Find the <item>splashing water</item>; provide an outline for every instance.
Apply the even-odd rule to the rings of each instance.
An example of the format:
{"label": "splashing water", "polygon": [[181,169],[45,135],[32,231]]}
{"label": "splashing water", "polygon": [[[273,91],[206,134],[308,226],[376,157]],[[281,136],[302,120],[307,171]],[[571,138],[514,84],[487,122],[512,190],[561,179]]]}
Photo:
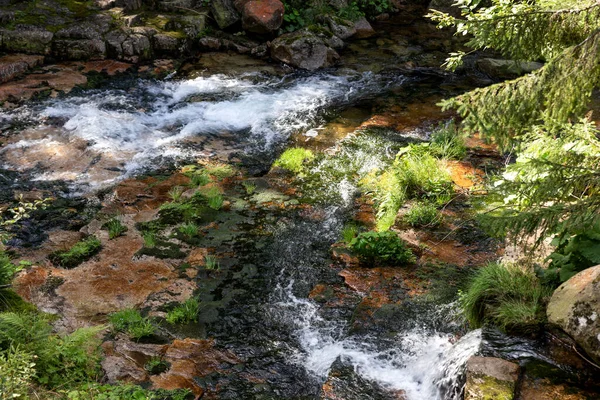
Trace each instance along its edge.
{"label": "splashing water", "polygon": [[[403,83],[403,78],[399,76],[385,78],[368,73],[352,77],[325,75],[316,75],[303,78],[273,78],[261,81],[255,76],[249,75],[237,78],[218,75],[183,81],[158,83],[142,81],[129,90],[98,90],[46,102],[34,107],[25,107],[0,116],[0,123],[8,127],[16,120],[33,125],[0,152],[5,168],[25,171],[33,164],[39,165],[47,173],[37,173],[37,180],[65,179],[77,184],[89,184],[93,188],[110,184],[167,160],[190,159],[206,153],[194,146],[194,138],[227,135],[240,136],[238,142],[246,142],[246,150],[264,150],[287,139],[294,132],[307,130],[322,123],[322,112],[333,107],[346,105],[386,87]],[[26,159],[25,165],[18,162]]]}

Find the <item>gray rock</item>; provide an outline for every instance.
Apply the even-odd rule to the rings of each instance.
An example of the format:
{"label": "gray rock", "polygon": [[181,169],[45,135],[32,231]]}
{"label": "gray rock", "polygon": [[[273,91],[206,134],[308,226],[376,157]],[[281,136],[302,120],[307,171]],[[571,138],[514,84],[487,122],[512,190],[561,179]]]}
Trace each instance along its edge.
{"label": "gray rock", "polygon": [[142,0],[118,0],[117,5],[117,6],[122,7],[128,12],[133,12],[137,11],[142,8],[143,2],[142,4]]}
{"label": "gray rock", "polygon": [[152,45],[155,54],[161,56],[180,56],[182,51],[182,44],[180,39],[171,35],[165,34],[157,34],[153,36]]}
{"label": "gray rock", "polygon": [[522,62],[511,60],[485,58],[483,59],[477,60],[476,65],[479,70],[485,73],[492,78],[501,79],[511,79],[534,71],[542,67],[543,63],[533,62]]}
{"label": "gray rock", "polygon": [[367,18],[362,17],[354,23],[354,28],[355,26],[356,31],[354,36],[359,39],[373,37],[376,33],[374,29],[373,29],[371,25],[366,19]]}
{"label": "gray rock", "polygon": [[52,54],[56,57],[63,60],[97,60],[106,58],[107,51],[105,41],[98,39],[65,39],[63,40],[54,40],[52,48]]}
{"label": "gray rock", "polygon": [[147,36],[138,33],[134,33],[130,31],[119,30],[117,31],[113,31],[106,35],[107,53],[110,58],[131,62],[138,62],[142,60],[150,59],[152,55],[152,50],[150,40]]}
{"label": "gray rock", "polygon": [[205,30],[206,26],[206,15],[188,15],[186,16],[182,16],[171,19],[166,25],[166,29],[170,31],[180,31],[184,33],[188,38],[193,39],[197,38]]}
{"label": "gray rock", "polygon": [[13,21],[15,17],[15,13],[11,11],[5,10],[0,10],[0,24],[4,25],[9,23]]}
{"label": "gray rock", "polygon": [[329,5],[337,10],[340,10],[348,6],[348,1],[346,0],[329,0]]}
{"label": "gray rock", "polygon": [[339,56],[336,51],[326,44],[324,40],[313,33],[303,30],[283,35],[274,40],[271,44],[271,57],[294,67],[310,70],[333,66],[339,60]]}
{"label": "gray rock", "polygon": [[220,28],[224,29],[240,21],[240,15],[236,9],[234,5],[232,0],[211,0],[211,11],[214,18]]}
{"label": "gray rock", "polygon": [[513,400],[516,386],[519,375],[519,365],[499,358],[473,356],[467,362],[467,382],[465,388],[464,400],[483,400],[487,399],[504,400]]}
{"label": "gray rock", "polygon": [[573,338],[596,362],[600,364],[600,265],[581,271],[556,289],[548,305],[547,310],[548,321],[558,326]]}
{"label": "gray rock", "polygon": [[171,12],[180,12],[186,9],[194,9],[196,1],[194,0],[168,0],[166,1],[159,1],[157,4],[157,8],[162,11]]}
{"label": "gray rock", "polygon": [[327,17],[327,23],[332,33],[336,36],[343,40],[347,39],[351,37],[356,34],[356,28],[354,22],[335,17]]}
{"label": "gray rock", "polygon": [[51,49],[51,44],[53,37],[53,33],[39,28],[28,26],[21,26],[14,30],[0,29],[0,49],[9,52],[17,52],[31,54],[39,54],[46,55],[50,53]]}

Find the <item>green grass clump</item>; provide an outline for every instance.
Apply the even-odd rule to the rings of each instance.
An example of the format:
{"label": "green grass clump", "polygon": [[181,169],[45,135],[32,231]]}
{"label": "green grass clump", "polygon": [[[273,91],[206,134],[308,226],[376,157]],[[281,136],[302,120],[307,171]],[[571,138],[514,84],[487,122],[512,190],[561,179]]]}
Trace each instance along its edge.
{"label": "green grass clump", "polygon": [[215,210],[220,210],[223,205],[224,201],[223,195],[221,193],[218,187],[214,187],[204,188],[198,191],[194,194],[194,198],[199,199],[207,204],[211,208]]}
{"label": "green grass clump", "polygon": [[145,389],[137,385],[125,384],[101,384],[93,382],[84,384],[72,389],[68,390],[65,398],[76,400],[130,400],[190,400],[194,398],[193,394],[190,390],[186,389],[167,390],[163,389]]}
{"label": "green grass clump", "polygon": [[0,251],[0,285],[9,285],[12,281],[14,274],[22,268],[21,265],[14,265],[11,260],[8,254],[4,251]]}
{"label": "green grass clump", "polygon": [[211,182],[211,179],[208,173],[204,170],[197,170],[199,171],[194,171],[189,174],[191,180],[190,185],[191,187],[195,187],[195,188],[206,185],[207,184]]}
{"label": "green grass clump", "polygon": [[415,227],[426,226],[433,227],[439,225],[441,221],[441,215],[435,206],[429,202],[419,202],[414,204],[404,216],[404,220],[411,226]]}
{"label": "green grass clump", "polygon": [[174,186],[176,187],[171,188],[168,193],[169,198],[174,202],[178,202],[181,200],[184,190],[183,188],[179,186]]}
{"label": "green grass clump", "polygon": [[445,159],[452,159],[461,160],[466,156],[467,152],[466,144],[464,135],[457,129],[455,122],[452,120],[445,124],[440,124],[437,129],[432,132],[430,145],[429,147],[432,155]]}
{"label": "green grass clump", "polygon": [[151,249],[155,247],[157,243],[156,236],[157,235],[153,232],[145,232],[143,235],[144,247]]}
{"label": "green grass clump", "polygon": [[303,171],[305,167],[304,163],[312,161],[315,157],[314,153],[310,150],[302,148],[290,148],[285,151],[275,162],[273,165],[281,168],[286,169],[297,174]]}
{"label": "green grass clump", "polygon": [[99,252],[102,246],[100,240],[94,236],[91,236],[75,244],[72,248],[67,251],[59,251],[52,253],[49,257],[53,263],[66,268],[72,268],[87,260]]}
{"label": "green grass clump", "polygon": [[536,330],[545,319],[544,310],[545,299],[551,295],[552,290],[542,285],[534,274],[523,270],[517,267],[495,263],[491,263],[479,269],[476,273],[465,292],[461,293],[460,301],[464,314],[469,322],[474,327],[479,327],[488,322],[493,324],[504,330],[524,332]]}
{"label": "green grass clump", "polygon": [[110,220],[105,224],[106,228],[108,231],[110,240],[114,239],[120,236],[127,231],[127,227],[121,223],[120,219],[119,219],[115,217]]}
{"label": "green grass clump", "polygon": [[196,322],[198,318],[198,314],[200,306],[200,301],[196,298],[193,297],[178,305],[173,309],[167,313],[166,320],[169,324],[186,324],[192,322]]}
{"label": "green grass clump", "polygon": [[208,270],[219,270],[220,268],[220,264],[217,257],[212,255],[207,255],[205,258],[205,269]]}
{"label": "green grass clump", "polygon": [[152,336],[155,332],[155,327],[149,319],[142,316],[138,310],[132,309],[125,309],[112,314],[109,317],[109,321],[112,325],[115,331],[126,333],[129,337],[135,340],[138,340],[142,338]]}
{"label": "green grass clump", "polygon": [[403,240],[399,238],[397,234],[391,231],[375,232],[370,231],[361,233],[350,242],[350,248],[364,261],[374,263],[372,262],[382,261],[388,263],[401,264],[412,263],[416,261],[415,257],[410,249],[407,248]]}
{"label": "green grass clump", "polygon": [[187,237],[192,238],[197,236],[199,232],[199,228],[197,224],[190,222],[191,223],[186,223],[181,225],[178,229],[179,232],[183,235]]}
{"label": "green grass clump", "polygon": [[353,239],[358,235],[358,227],[354,224],[346,224],[343,228],[341,233],[343,241],[347,244],[350,244]]}
{"label": "green grass clump", "polygon": [[144,368],[149,374],[153,375],[157,375],[162,373],[166,371],[170,368],[170,363],[166,361],[159,357],[152,357],[149,361],[145,363]]}
{"label": "green grass clump", "polygon": [[227,164],[215,163],[217,164],[212,164],[205,166],[205,170],[208,174],[213,176],[219,180],[234,176],[237,172],[233,167]]}

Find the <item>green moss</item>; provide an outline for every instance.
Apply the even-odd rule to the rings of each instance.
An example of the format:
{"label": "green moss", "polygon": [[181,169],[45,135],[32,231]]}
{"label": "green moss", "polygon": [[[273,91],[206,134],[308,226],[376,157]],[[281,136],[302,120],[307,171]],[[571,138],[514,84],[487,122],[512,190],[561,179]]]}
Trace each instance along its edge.
{"label": "green moss", "polygon": [[315,157],[314,153],[310,150],[302,148],[290,148],[285,151],[275,162],[273,165],[281,168],[286,169],[297,174],[302,172],[305,167],[305,163],[312,161]]}
{"label": "green moss", "polygon": [[75,244],[72,248],[67,251],[58,251],[50,254],[49,259],[55,264],[65,268],[72,268],[89,259],[100,251],[102,246],[100,240],[93,236],[91,236]]}

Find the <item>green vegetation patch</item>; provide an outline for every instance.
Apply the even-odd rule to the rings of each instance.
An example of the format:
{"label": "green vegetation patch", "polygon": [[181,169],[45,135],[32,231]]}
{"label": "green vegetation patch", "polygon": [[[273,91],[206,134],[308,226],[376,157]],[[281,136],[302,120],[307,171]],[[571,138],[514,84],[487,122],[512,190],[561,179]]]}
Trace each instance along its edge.
{"label": "green vegetation patch", "polygon": [[58,251],[49,255],[49,259],[55,264],[65,268],[72,268],[89,259],[100,251],[102,246],[100,240],[94,236],[91,236],[77,243],[67,251]]}
{"label": "green vegetation patch", "polygon": [[196,322],[198,319],[198,315],[200,307],[200,302],[197,298],[193,297],[176,306],[172,310],[167,313],[166,320],[170,324],[186,324],[192,322]]}
{"label": "green vegetation patch", "polygon": [[127,231],[127,227],[124,225],[118,217],[115,217],[108,221],[104,226],[105,229],[108,230],[110,240],[114,239],[122,235]]}
{"label": "green vegetation patch", "polygon": [[273,165],[290,171],[296,174],[300,173],[304,170],[306,162],[312,161],[315,157],[314,153],[310,150],[302,148],[290,148],[285,151],[275,162]]}
{"label": "green vegetation patch", "polygon": [[404,221],[409,225],[415,227],[434,227],[440,224],[442,219],[442,215],[437,209],[435,205],[429,202],[417,202],[411,206],[408,212],[404,216]]}
{"label": "green vegetation patch", "polygon": [[402,264],[414,263],[416,259],[411,250],[407,248],[403,240],[399,238],[397,234],[391,231],[375,232],[362,232],[350,242],[350,247],[364,262],[373,262],[382,261],[387,263]]}
{"label": "green vegetation patch", "polygon": [[137,341],[143,338],[150,337],[155,333],[156,329],[150,319],[143,317],[139,311],[134,309],[125,309],[112,314],[109,317],[109,321],[112,326],[114,331],[126,333],[131,338]]}
{"label": "green vegetation patch", "polygon": [[488,322],[493,324],[504,330],[523,332],[538,330],[540,324],[545,320],[545,311],[544,302],[552,293],[552,289],[542,285],[534,274],[523,270],[517,267],[495,263],[491,263],[477,270],[469,285],[467,290],[460,295],[460,302],[465,315],[472,327],[479,327]]}

